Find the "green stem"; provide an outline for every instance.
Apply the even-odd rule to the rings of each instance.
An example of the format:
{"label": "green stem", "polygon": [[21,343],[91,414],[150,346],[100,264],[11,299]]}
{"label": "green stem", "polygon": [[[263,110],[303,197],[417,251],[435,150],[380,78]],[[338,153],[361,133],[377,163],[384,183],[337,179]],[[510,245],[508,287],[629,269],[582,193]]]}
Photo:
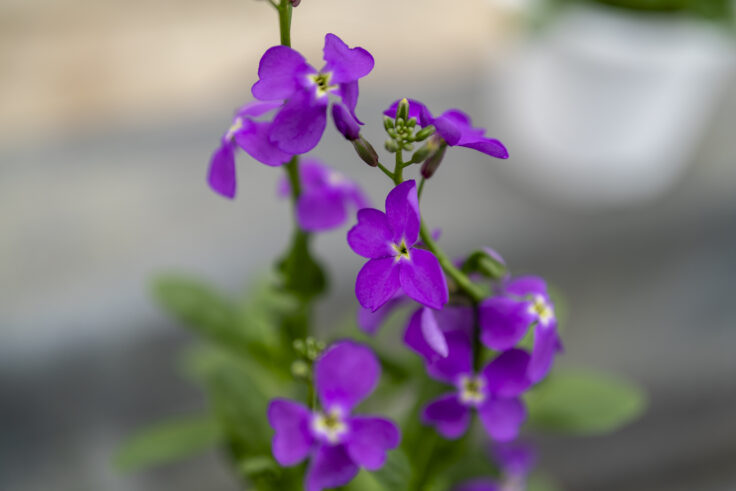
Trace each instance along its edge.
{"label": "green stem", "polygon": [[280,41],[282,45],[291,47],[291,39],[290,32],[292,12],[292,3],[288,0],[282,0],[278,8],[280,35]]}
{"label": "green stem", "polygon": [[377,165],[380,170],[391,179],[393,180],[394,178],[394,174],[387,168],[382,164],[379,162],[378,161]]}
{"label": "green stem", "polygon": [[484,296],[484,291],[475,284],[461,271],[456,267],[442,249],[436,243],[432,237],[424,221],[421,222],[420,234],[425,246],[435,255],[445,271],[466,294],[470,297],[473,302],[479,302],[483,300]]}
{"label": "green stem", "polygon": [[401,150],[397,150],[396,155],[395,166],[393,174],[393,179],[395,184],[397,185],[403,182],[403,153]]}
{"label": "green stem", "polygon": [[298,158],[299,157],[295,156],[284,166],[288,177],[291,189],[291,198],[294,204],[301,193],[301,186],[299,172],[299,163]]}
{"label": "green stem", "polygon": [[425,183],[425,179],[423,176],[420,180],[419,186],[418,189],[418,199],[421,199]]}

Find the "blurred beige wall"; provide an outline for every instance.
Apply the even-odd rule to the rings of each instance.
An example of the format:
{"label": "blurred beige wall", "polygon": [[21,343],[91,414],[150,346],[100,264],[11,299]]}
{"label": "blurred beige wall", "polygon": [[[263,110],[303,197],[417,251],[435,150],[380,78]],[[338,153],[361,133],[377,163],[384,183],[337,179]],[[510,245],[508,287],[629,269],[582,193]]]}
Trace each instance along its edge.
{"label": "blurred beige wall", "polygon": [[[234,106],[249,99],[249,88],[255,79],[258,59],[264,50],[279,40],[274,10],[263,0],[4,0],[0,7],[0,145],[19,144],[49,133],[64,134],[120,122],[155,122],[190,116],[214,103],[229,101]],[[493,14],[488,0],[304,0],[294,14],[293,37],[295,46],[318,66],[323,34],[332,30],[352,45],[361,44],[375,55],[377,63],[373,76],[375,80],[453,77],[502,37],[503,20]],[[416,56],[409,65],[408,52]],[[401,73],[411,65],[412,73]]]}

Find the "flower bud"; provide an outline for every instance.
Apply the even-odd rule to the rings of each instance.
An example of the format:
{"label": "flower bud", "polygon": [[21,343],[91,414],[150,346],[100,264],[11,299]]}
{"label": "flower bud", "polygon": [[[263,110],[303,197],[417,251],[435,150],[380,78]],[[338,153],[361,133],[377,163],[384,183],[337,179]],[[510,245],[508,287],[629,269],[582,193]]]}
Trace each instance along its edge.
{"label": "flower bud", "polygon": [[379,161],[377,153],[370,143],[363,138],[359,137],[352,141],[354,147],[358,155],[364,162],[373,167],[377,166]]}
{"label": "flower bud", "polygon": [[393,119],[385,115],[383,121],[385,130],[388,132],[393,130],[395,126],[394,121]]}
{"label": "flower bud", "polygon": [[424,128],[423,128],[416,133],[414,137],[415,141],[422,141],[431,136],[434,134],[435,130],[434,126],[430,125]]}
{"label": "flower bud", "polygon": [[441,163],[445,153],[447,145],[443,143],[439,147],[435,152],[431,154],[423,164],[420,171],[422,175],[425,179],[429,179],[435,172]]}
{"label": "flower bud", "polygon": [[397,152],[399,148],[397,144],[394,140],[387,140],[385,143],[385,148],[388,152],[392,153],[396,153]]}
{"label": "flower bud", "polygon": [[339,132],[348,140],[353,141],[360,137],[360,127],[358,123],[343,104],[336,103],[332,105],[332,112],[334,123]]}
{"label": "flower bud", "polygon": [[417,163],[425,161],[429,157],[437,150],[437,147],[429,144],[425,144],[416,151],[412,156],[410,162],[413,163]]}
{"label": "flower bud", "polygon": [[397,109],[396,117],[396,121],[403,120],[407,120],[409,112],[409,103],[407,99],[403,98],[399,103]]}
{"label": "flower bud", "polygon": [[293,7],[297,7],[300,4],[301,0],[290,0],[291,3]]}

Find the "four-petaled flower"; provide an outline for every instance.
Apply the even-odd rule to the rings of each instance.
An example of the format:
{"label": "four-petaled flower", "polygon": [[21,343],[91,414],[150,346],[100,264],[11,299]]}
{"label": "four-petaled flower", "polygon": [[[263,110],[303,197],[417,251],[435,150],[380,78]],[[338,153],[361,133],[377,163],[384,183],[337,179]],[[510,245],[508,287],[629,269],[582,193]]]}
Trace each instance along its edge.
{"label": "four-petaled flower", "polygon": [[534,339],[528,375],[531,381],[536,383],[545,377],[551,367],[556,353],[563,348],[557,332],[557,322],[553,306],[544,279],[534,276],[522,276],[503,281],[500,294],[484,300],[479,307],[479,321],[481,328],[481,340],[489,349],[506,350],[518,344],[526,335],[530,327],[534,325]]}
{"label": "four-petaled flower", "polygon": [[235,164],[235,150],[237,145],[255,159],[269,166],[279,166],[289,161],[293,156],[281,150],[269,140],[268,135],[271,125],[271,121],[258,121],[254,119],[276,109],[281,106],[281,102],[266,102],[254,101],[243,106],[237,111],[229,128],[222,137],[220,145],[212,155],[208,175],[208,183],[213,190],[226,197],[231,198],[235,196],[237,186]]}
{"label": "four-petaled flower", "polygon": [[[359,209],[367,207],[370,203],[356,182],[349,179],[339,172],[314,159],[306,159],[300,162],[299,171],[301,191],[296,203],[296,214],[298,222],[301,228],[308,231],[325,231],[342,225],[347,221],[349,208]],[[288,178],[284,176],[279,183],[278,193],[282,196],[289,196],[291,188]]]}
{"label": "four-petaled flower", "polygon": [[315,412],[299,403],[285,399],[275,399],[269,404],[268,419],[275,432],[272,444],[273,457],[283,466],[295,465],[309,456],[310,462],[305,479],[305,491],[315,491],[345,485],[355,477],[361,466],[369,470],[376,470],[383,466],[386,458],[386,451],[397,447],[400,439],[399,430],[393,422],[385,418],[369,416],[351,416],[349,412],[374,390],[380,376],[380,365],[376,357],[368,347],[349,341],[342,341],[329,348],[315,363],[315,384],[321,408]]}
{"label": "four-petaled flower", "polygon": [[355,253],[370,259],[359,272],[356,280],[355,291],[359,303],[365,308],[375,311],[393,297],[400,288],[412,299],[428,307],[440,310],[448,300],[448,289],[445,277],[438,260],[430,251],[414,247],[418,241],[421,221],[415,182],[411,179],[398,185],[386,196],[385,213],[371,208],[362,209],[357,213],[358,223],[348,232],[347,242]]}
{"label": "four-petaled flower", "polygon": [[338,127],[341,132],[352,131],[345,128],[356,128],[356,123],[362,124],[354,114],[359,94],[358,80],[368,74],[373,69],[374,61],[369,52],[360,47],[350,48],[335,34],[326,34],[323,54],[326,65],[319,71],[309,65],[301,54],[285,45],[269,48],[261,58],[258,71],[259,79],[252,87],[253,97],[265,101],[286,101],[275,117],[269,131],[269,139],[281,150],[290,154],[306,153],[317,145],[325,129],[330,92],[340,97],[340,102],[334,102],[333,114],[339,114]]}
{"label": "four-petaled flower", "polygon": [[455,390],[429,403],[421,414],[424,422],[435,427],[440,434],[449,439],[458,438],[466,432],[470,422],[472,410],[476,410],[484,427],[491,438],[497,441],[509,441],[515,439],[526,417],[526,410],[519,396],[532,385],[526,374],[530,357],[524,350],[512,349],[504,352],[489,363],[478,374],[473,371],[472,335],[473,319],[472,312],[446,318],[442,326],[449,353],[444,357],[428,344],[421,330],[421,311],[417,311],[409,322],[404,339],[406,344],[424,358],[429,376],[454,386]]}
{"label": "four-petaled flower", "polygon": [[[490,156],[502,159],[508,158],[508,151],[499,140],[485,137],[485,129],[473,127],[471,119],[467,114],[457,109],[451,109],[435,118],[424,104],[415,100],[409,99],[409,118],[415,118],[421,127],[432,125],[436,128],[436,134],[431,138],[439,138],[450,146],[461,146],[479,151]],[[394,118],[400,101],[396,100],[384,113],[385,115]]]}

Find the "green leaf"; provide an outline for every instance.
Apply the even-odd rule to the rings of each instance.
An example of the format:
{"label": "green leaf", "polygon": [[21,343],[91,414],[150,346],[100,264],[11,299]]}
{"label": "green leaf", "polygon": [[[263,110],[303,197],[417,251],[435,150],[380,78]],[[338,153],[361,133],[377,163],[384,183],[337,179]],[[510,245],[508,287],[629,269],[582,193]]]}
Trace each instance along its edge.
{"label": "green leaf", "polygon": [[242,335],[234,328],[237,324],[237,313],[234,305],[226,299],[213,288],[196,279],[180,275],[170,274],[160,276],[154,280],[153,287],[154,296],[162,307],[178,319],[199,334],[224,345],[239,344],[245,343]]}
{"label": "green leaf", "polygon": [[379,470],[373,473],[373,477],[387,490],[391,490],[408,489],[412,474],[409,460],[401,449],[397,449],[389,452],[384,466]]}
{"label": "green leaf", "polygon": [[600,434],[614,431],[637,419],[646,409],[646,396],[643,390],[631,382],[610,375],[588,372],[564,372],[551,375],[549,379],[528,393],[526,400],[529,411],[530,424],[539,429],[576,434]]}
{"label": "green leaf", "polygon": [[215,445],[220,441],[221,435],[218,425],[214,420],[206,416],[186,417],[169,420],[145,429],[132,437],[121,447],[115,458],[115,465],[124,471],[134,471],[179,460],[199,453]]}

